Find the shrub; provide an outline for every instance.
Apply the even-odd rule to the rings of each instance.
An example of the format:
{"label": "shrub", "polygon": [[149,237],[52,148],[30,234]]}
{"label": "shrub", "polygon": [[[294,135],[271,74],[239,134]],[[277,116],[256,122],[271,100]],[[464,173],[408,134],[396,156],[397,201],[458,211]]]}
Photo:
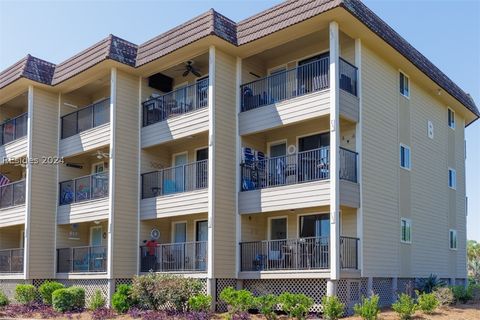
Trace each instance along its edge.
{"label": "shrub", "polygon": [[83,309],[85,306],[85,291],[83,288],[77,287],[69,287],[68,290],[72,293],[73,299],[73,301],[72,301],[74,309]]}
{"label": "shrub", "polygon": [[246,312],[251,308],[254,307],[254,296],[250,291],[246,290],[236,290],[232,287],[226,287],[220,294],[220,299],[225,302],[228,306],[228,316],[231,320],[235,315],[239,315]]}
{"label": "shrub", "polygon": [[447,306],[453,304],[455,300],[452,289],[449,287],[439,287],[434,290],[433,293],[441,306]]}
{"label": "shrub", "polygon": [[93,311],[98,310],[104,308],[106,303],[106,299],[105,298],[100,290],[96,290],[93,296],[90,300],[88,305],[88,309]]}
{"label": "shrub", "polygon": [[52,293],[58,289],[64,288],[64,285],[58,282],[54,281],[46,281],[40,286],[38,290],[44,304],[48,305],[52,305]]}
{"label": "shrub", "polygon": [[436,275],[430,274],[430,276],[426,278],[421,278],[416,280],[416,287],[420,292],[431,293],[435,288],[445,286],[446,284],[445,282],[439,279]]}
{"label": "shrub", "polygon": [[132,298],[138,301],[141,307],[149,309],[158,310],[165,307],[166,302],[172,303],[177,311],[183,311],[187,309],[188,299],[192,296],[199,294],[202,288],[202,285],[200,281],[196,279],[170,275],[156,274],[152,272],[146,275],[138,276],[134,277],[132,287]]}
{"label": "shrub", "polygon": [[131,296],[132,294],[132,288],[130,285],[122,284],[117,287],[117,291],[113,294],[112,299],[112,306],[115,311],[119,313],[126,313],[134,304],[134,302]]}
{"label": "shrub", "polygon": [[402,293],[399,297],[398,301],[393,304],[392,303],[392,308],[400,317],[400,319],[405,320],[411,319],[412,315],[414,314],[417,307],[413,298],[406,294]]}
{"label": "shrub", "polygon": [[277,305],[279,300],[277,296],[272,294],[269,294],[255,298],[255,305],[258,309],[259,312],[268,320],[273,320],[277,318],[275,312],[275,308]]}
{"label": "shrub", "polygon": [[32,303],[35,299],[36,295],[36,289],[33,285],[29,284],[18,284],[15,289],[15,293],[14,297],[16,301],[22,304],[28,304]]}
{"label": "shrub", "polygon": [[278,301],[281,305],[282,310],[287,313],[290,317],[294,317],[298,319],[305,319],[305,318],[313,304],[313,299],[303,294],[294,294],[286,292],[282,294],[278,297]]}
{"label": "shrub", "polygon": [[361,303],[359,304],[355,304],[354,307],[354,313],[362,318],[362,319],[367,320],[376,320],[380,311],[380,309],[378,305],[379,300],[379,296],[377,295],[373,295],[369,298],[363,297]]}
{"label": "shrub", "polygon": [[422,311],[427,314],[432,314],[439,305],[439,302],[434,293],[421,293],[421,294],[417,291],[416,291],[418,298],[417,297],[418,308]]}
{"label": "shrub", "polygon": [[206,312],[210,310],[212,302],[212,297],[209,295],[202,294],[198,294],[196,295],[191,297],[188,301],[188,305],[190,309],[191,310],[197,312]]}
{"label": "shrub", "polygon": [[85,305],[85,292],[83,288],[75,287],[66,288],[58,289],[52,293],[52,306],[55,311],[62,312],[77,310],[83,309]]}
{"label": "shrub", "polygon": [[456,303],[465,303],[472,299],[471,291],[469,289],[459,285],[460,286],[452,286],[451,288],[453,293],[454,299]]}
{"label": "shrub", "polygon": [[475,302],[479,302],[480,300],[480,284],[469,284],[468,289],[471,295],[471,299]]}
{"label": "shrub", "polygon": [[8,305],[9,305],[9,300],[8,298],[3,291],[0,290],[0,307],[4,307]]}
{"label": "shrub", "polygon": [[343,316],[344,312],[345,304],[341,303],[337,296],[324,296],[322,299],[323,315],[325,319],[330,320],[336,320]]}
{"label": "shrub", "polygon": [[111,319],[115,318],[115,314],[114,314],[113,310],[110,309],[105,307],[101,307],[94,310],[91,315],[92,320],[100,320]]}

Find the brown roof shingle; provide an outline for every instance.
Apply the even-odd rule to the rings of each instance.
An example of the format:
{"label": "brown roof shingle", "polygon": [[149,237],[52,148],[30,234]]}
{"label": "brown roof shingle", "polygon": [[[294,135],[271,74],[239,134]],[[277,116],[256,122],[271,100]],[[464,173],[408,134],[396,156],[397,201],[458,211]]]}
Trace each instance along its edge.
{"label": "brown roof shingle", "polygon": [[6,69],[0,73],[0,88],[2,88],[21,78],[26,78],[40,83],[47,84],[51,84],[52,79],[55,65],[41,59],[34,57],[28,54],[27,56],[10,67]]}

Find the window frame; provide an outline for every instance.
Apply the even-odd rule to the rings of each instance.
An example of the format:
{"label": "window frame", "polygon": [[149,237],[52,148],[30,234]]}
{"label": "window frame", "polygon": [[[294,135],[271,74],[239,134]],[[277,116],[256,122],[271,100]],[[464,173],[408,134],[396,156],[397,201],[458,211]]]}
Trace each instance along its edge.
{"label": "window frame", "polygon": [[[456,190],[457,182],[456,170],[450,167],[448,169],[448,187],[451,189]],[[452,176],[451,174],[452,172]],[[452,181],[452,185],[451,183]]]}
{"label": "window frame", "polygon": [[[400,143],[399,148],[399,162],[400,168],[410,171],[412,166],[411,157],[411,148],[408,146],[402,143]],[[408,162],[408,166],[404,166],[402,163],[402,147],[404,150],[408,150]],[[404,152],[404,154],[407,154],[407,153]],[[406,158],[403,160],[407,160]]]}
{"label": "window frame", "polygon": [[[412,242],[412,221],[411,219],[402,217],[400,220],[401,234],[400,241],[403,243],[407,244],[411,244]],[[404,224],[405,222],[405,228],[409,227],[409,237],[407,240],[407,236],[404,240],[403,234],[403,230]],[[405,233],[405,236],[408,234],[406,233]]]}
{"label": "window frame", "polygon": [[[410,79],[408,75],[407,75],[401,70],[399,70],[399,91],[402,96],[408,99],[410,99],[411,91]],[[403,89],[402,86],[402,75],[403,77]],[[407,89],[405,92],[405,88]],[[406,88],[405,86],[406,83]]]}
{"label": "window frame", "polygon": [[[449,107],[447,109],[447,124],[450,129],[455,130],[456,128],[456,120],[455,111]],[[454,121],[450,122],[451,118]],[[449,116],[452,115],[452,118]]]}
{"label": "window frame", "polygon": [[[457,250],[458,248],[458,233],[456,229],[449,229],[449,249],[452,250]],[[453,241],[454,246],[452,246],[452,240],[455,240]]]}

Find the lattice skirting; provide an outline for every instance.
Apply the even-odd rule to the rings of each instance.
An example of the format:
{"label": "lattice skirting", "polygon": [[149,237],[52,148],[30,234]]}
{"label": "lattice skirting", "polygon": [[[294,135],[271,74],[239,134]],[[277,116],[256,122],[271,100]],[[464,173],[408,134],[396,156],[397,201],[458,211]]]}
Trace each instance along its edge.
{"label": "lattice skirting", "polygon": [[14,279],[4,279],[0,280],[0,290],[2,290],[11,301],[14,298],[15,288],[17,284],[24,284],[25,282],[24,280]]}
{"label": "lattice skirting", "polygon": [[393,279],[391,278],[373,278],[373,283],[372,285],[373,293],[379,295],[379,305],[383,307],[388,306],[390,306],[394,300],[393,283],[392,284]]}
{"label": "lattice skirting", "polygon": [[46,281],[56,281],[61,283],[68,287],[74,286],[83,288],[85,291],[85,297],[87,306],[89,302],[94,295],[97,290],[101,290],[100,291],[106,299],[108,298],[109,284],[108,279],[36,279],[32,282],[37,288]]}
{"label": "lattice skirting", "polygon": [[[398,278],[397,283],[397,288],[396,295],[403,293],[407,294],[412,295],[414,294],[415,286],[415,279],[413,278]],[[394,295],[393,299],[396,300],[396,298]]]}
{"label": "lattice skirting", "polygon": [[[227,287],[231,287],[235,288],[237,283],[237,279],[216,279],[215,284],[216,307],[216,311],[221,312],[226,312],[227,308],[226,304],[221,301],[219,297],[221,292]],[[205,283],[205,293],[206,291],[206,281]]]}

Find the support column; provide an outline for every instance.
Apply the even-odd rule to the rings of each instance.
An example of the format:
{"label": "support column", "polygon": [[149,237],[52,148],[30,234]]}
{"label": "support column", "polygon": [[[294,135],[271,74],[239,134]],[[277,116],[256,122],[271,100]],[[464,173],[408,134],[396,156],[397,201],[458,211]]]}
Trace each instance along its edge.
{"label": "support column", "polygon": [[392,280],[392,302],[395,302],[397,299],[398,283],[398,279],[397,277],[393,277]]}
{"label": "support column", "polygon": [[[241,173],[240,169],[241,157],[241,139],[239,129],[239,121],[238,116],[240,112],[241,108],[240,102],[241,96],[240,87],[242,83],[242,60],[239,56],[236,59],[236,114],[235,112],[236,118],[235,122],[236,126],[236,151],[235,149],[236,157],[236,177],[235,206],[235,210],[236,236],[236,241],[235,245],[236,251],[236,258],[235,273],[238,280],[240,270],[241,258],[240,246],[242,225],[241,224],[241,217],[238,210],[238,195],[241,190],[240,189]],[[243,280],[242,282],[242,288],[243,286]]]}
{"label": "support column", "polygon": [[373,277],[368,277],[367,282],[367,294],[369,297],[373,295],[374,294],[373,289]]}
{"label": "support column", "polygon": [[216,311],[216,303],[217,299],[216,294],[216,279],[208,278],[207,279],[207,295],[210,295],[212,298],[211,310],[214,311]]}
{"label": "support column", "polygon": [[338,166],[340,137],[339,112],[339,79],[338,75],[339,57],[339,28],[337,22],[331,21],[329,27],[330,59],[329,65],[330,79],[330,162],[329,166],[330,170],[330,222],[331,226],[330,231],[330,279],[327,283],[327,295],[335,295],[337,290],[337,281],[340,277],[340,244],[339,240],[340,232],[339,223],[340,225],[339,214],[340,209],[339,200],[339,171]]}

